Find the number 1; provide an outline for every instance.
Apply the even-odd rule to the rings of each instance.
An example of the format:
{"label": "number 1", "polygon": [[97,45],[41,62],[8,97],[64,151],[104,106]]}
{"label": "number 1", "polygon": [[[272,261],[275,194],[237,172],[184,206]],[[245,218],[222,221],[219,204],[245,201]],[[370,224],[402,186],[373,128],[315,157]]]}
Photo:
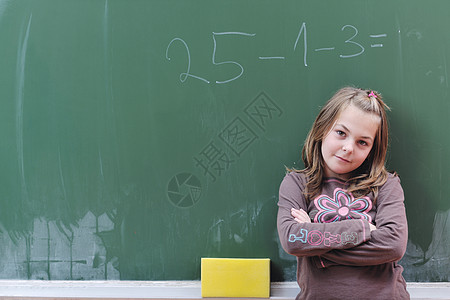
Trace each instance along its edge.
{"label": "number 1", "polygon": [[304,66],[307,66],[307,35],[306,24],[307,23],[303,22],[301,27],[294,45],[294,51],[295,51],[299,40],[303,31],[304,31],[303,40],[304,38]]}

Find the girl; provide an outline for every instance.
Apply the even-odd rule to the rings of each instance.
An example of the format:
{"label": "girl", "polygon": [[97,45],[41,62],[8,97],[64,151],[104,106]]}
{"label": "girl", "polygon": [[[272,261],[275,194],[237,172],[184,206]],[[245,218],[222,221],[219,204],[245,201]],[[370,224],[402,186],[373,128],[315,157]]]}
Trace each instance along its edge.
{"label": "girl", "polygon": [[297,257],[297,278],[301,291],[296,299],[410,299],[402,274],[403,268],[397,264],[405,252],[407,240],[407,223],[404,205],[404,194],[398,176],[387,172],[385,168],[385,159],[388,146],[388,127],[385,109],[389,109],[382,100],[381,95],[374,91],[345,87],[337,92],[324,106],[317,117],[306,139],[302,153],[302,158],[305,166],[304,170],[290,170],[281,183],[279,197],[277,226],[281,244],[286,252]]}

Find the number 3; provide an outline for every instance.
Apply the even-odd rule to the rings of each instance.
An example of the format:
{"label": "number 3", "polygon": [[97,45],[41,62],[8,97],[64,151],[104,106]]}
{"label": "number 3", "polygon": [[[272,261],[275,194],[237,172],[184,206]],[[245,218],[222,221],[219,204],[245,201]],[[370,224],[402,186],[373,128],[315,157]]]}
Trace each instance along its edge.
{"label": "number 3", "polygon": [[351,25],[346,25],[342,27],[341,31],[348,27],[352,28],[355,32],[355,34],[350,38],[345,41],[345,43],[351,43],[356,45],[361,48],[361,51],[359,53],[348,55],[340,55],[341,58],[349,58],[354,57],[360,55],[365,51],[364,47],[360,44],[356,42],[352,41],[352,39],[356,37],[358,35],[358,31],[357,28]]}

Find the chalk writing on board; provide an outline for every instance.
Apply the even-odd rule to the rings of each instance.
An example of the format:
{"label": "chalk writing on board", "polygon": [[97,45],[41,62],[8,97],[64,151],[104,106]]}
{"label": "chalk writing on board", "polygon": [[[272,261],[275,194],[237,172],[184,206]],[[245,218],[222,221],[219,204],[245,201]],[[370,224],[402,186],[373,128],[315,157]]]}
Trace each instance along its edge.
{"label": "chalk writing on board", "polygon": [[285,59],[285,57],[277,56],[270,57],[266,57],[260,56],[261,57],[257,57],[262,60],[277,59]]}
{"label": "chalk writing on board", "polygon": [[343,31],[347,28],[352,28],[350,29],[354,30],[354,35],[350,38],[345,41],[345,43],[350,43],[355,45],[360,48],[360,51],[356,53],[348,55],[340,55],[341,58],[349,58],[361,55],[363,52],[364,54],[365,49],[362,45],[352,40],[358,35],[358,31],[357,28],[351,25],[344,25],[341,30]]}
{"label": "chalk writing on board", "polygon": [[185,41],[183,39],[179,38],[176,38],[172,39],[168,46],[166,50],[166,57],[167,61],[172,59],[168,56],[169,49],[172,44],[176,41],[180,41],[185,47],[187,53],[188,63],[186,72],[180,73],[179,77],[181,82],[185,82],[189,76],[190,77],[195,78],[203,81],[207,83],[211,83],[209,81],[201,77],[191,74],[190,71],[191,60],[189,48]]}
{"label": "chalk writing on board", "polygon": [[[237,66],[237,72],[229,78],[222,80],[214,80],[213,82],[217,84],[225,84],[236,80],[243,76],[245,69],[244,64],[233,60],[217,61],[216,55],[218,47],[217,44],[217,38],[220,36],[232,35],[230,36],[245,36],[251,38],[255,37],[257,33],[233,32],[212,32],[213,50],[211,60],[213,65],[218,66],[228,64]],[[365,52],[365,48],[358,39],[359,32],[356,26],[348,24],[341,27],[341,33],[350,35],[342,37],[342,43],[347,46],[349,53],[339,53],[338,57],[342,59],[347,59],[359,56]],[[187,56],[187,66],[186,71],[179,74],[179,79],[182,83],[186,82],[187,78],[194,78],[209,84],[212,82],[204,77],[193,75],[190,70],[191,66],[191,58],[188,44],[182,38],[176,37],[171,40],[166,49],[166,59],[170,61],[171,59],[168,54],[171,47],[175,41],[181,42],[184,46]],[[302,51],[298,48],[303,48],[303,66],[308,67],[308,48],[307,25],[304,21],[300,27],[299,31],[295,40],[293,49],[294,53]],[[277,60],[285,60],[286,56],[279,55],[263,56],[256,56],[260,61]],[[326,52],[331,52],[336,50],[336,46],[330,45],[327,47],[319,47],[314,49],[315,53]],[[387,34],[383,33],[379,34],[369,34],[370,39],[378,39],[387,37]],[[384,44],[378,42],[370,44],[370,48],[383,48]]]}
{"label": "chalk writing on board", "polygon": [[239,35],[252,37],[256,34],[252,34],[240,32],[227,32],[217,33],[213,32],[213,39],[214,45],[212,58],[212,62],[214,65],[233,64],[237,65],[240,69],[240,74],[234,77],[227,80],[221,81],[217,81],[215,82],[220,84],[224,83],[227,83],[237,79],[243,75],[244,69],[241,64],[237,63],[239,62],[232,61],[216,62],[215,60],[217,44],[216,40],[216,36],[223,35]]}
{"label": "chalk writing on board", "polygon": [[[355,57],[361,55],[365,52],[365,47],[360,43],[355,40],[359,33],[358,29],[352,25],[344,25],[341,29],[341,31],[349,32],[354,34],[351,37],[344,41],[345,44],[349,44],[354,45],[355,50],[349,54],[340,54],[339,57],[344,59],[349,58]],[[298,42],[303,32],[304,54],[304,65],[307,66],[307,52],[308,48],[307,43],[307,34],[306,23],[303,23],[301,27],[296,41],[294,45],[294,51],[296,50]],[[315,52],[328,51],[332,51],[336,50],[336,47],[323,47],[314,49]],[[387,37],[387,34],[370,34],[369,37],[372,38],[383,38]],[[385,45],[378,43],[376,44],[370,44],[371,48],[380,48]]]}
{"label": "chalk writing on board", "polygon": [[[387,34],[372,34],[374,35],[369,35],[370,38],[382,38],[387,37]],[[376,44],[371,44],[371,47],[374,48],[383,47],[384,45],[380,43]]]}
{"label": "chalk writing on board", "polygon": [[304,66],[307,66],[307,39],[306,24],[307,23],[303,22],[301,27],[294,45],[294,51],[296,50],[298,42],[303,32],[304,48],[304,56],[303,60],[304,62]]}

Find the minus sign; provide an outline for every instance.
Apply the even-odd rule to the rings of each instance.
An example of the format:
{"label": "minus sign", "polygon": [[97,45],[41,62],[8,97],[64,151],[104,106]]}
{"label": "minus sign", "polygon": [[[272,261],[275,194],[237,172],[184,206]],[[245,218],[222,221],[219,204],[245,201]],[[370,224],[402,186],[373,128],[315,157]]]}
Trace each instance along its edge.
{"label": "minus sign", "polygon": [[371,47],[374,48],[383,47],[383,44],[372,44]]}
{"label": "minus sign", "polygon": [[276,59],[285,59],[285,57],[259,57],[259,59],[263,60]]}
{"label": "minus sign", "polygon": [[376,35],[368,35],[372,38],[388,37],[387,36],[387,34],[380,34]]}
{"label": "minus sign", "polygon": [[314,50],[316,51],[328,51],[336,49],[334,48],[336,47],[333,47],[329,48],[320,48]]}

